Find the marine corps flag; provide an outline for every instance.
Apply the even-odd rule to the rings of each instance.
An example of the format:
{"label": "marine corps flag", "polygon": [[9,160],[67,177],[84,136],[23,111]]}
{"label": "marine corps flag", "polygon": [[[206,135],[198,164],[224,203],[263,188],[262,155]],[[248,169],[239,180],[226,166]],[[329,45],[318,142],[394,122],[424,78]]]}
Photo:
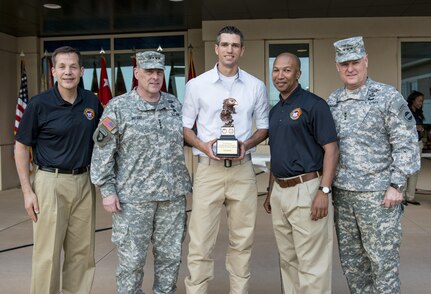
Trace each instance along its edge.
{"label": "marine corps flag", "polygon": [[99,88],[98,95],[99,100],[104,107],[106,106],[106,105],[112,97],[112,93],[110,89],[108,75],[107,76],[106,61],[105,59],[102,55],[101,60],[101,68]]}

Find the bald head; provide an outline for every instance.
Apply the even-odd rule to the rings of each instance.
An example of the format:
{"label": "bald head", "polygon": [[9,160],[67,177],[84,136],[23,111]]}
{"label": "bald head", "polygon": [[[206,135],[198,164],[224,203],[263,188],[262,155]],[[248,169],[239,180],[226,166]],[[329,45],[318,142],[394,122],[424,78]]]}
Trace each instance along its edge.
{"label": "bald head", "polygon": [[279,58],[282,59],[293,59],[294,64],[292,65],[296,65],[298,70],[302,69],[301,68],[301,63],[299,57],[294,54],[288,52],[284,52],[284,53],[279,54],[276,58],[274,62],[275,63]]}

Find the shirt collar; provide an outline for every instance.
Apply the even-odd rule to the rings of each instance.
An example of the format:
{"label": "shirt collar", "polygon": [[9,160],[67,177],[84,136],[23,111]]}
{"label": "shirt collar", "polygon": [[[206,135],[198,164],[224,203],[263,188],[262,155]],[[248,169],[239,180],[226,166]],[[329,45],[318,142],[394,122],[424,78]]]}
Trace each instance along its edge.
{"label": "shirt collar", "polygon": [[297,86],[294,90],[289,96],[286,100],[283,99],[280,92],[279,97],[279,99],[282,104],[284,103],[288,103],[289,104],[293,102],[298,96],[299,91],[302,89],[301,85],[299,82]]}
{"label": "shirt collar", "polygon": [[[218,63],[216,63],[213,69],[210,73],[210,80],[214,83],[215,83],[220,80],[220,78],[217,66],[218,66]],[[243,71],[238,66],[238,75],[237,79],[241,81],[243,81],[244,77]]]}
{"label": "shirt collar", "polygon": [[72,104],[71,104],[63,99],[58,89],[58,82],[55,82],[55,84],[53,88],[54,93],[58,103],[61,105],[75,105],[79,103],[83,100],[83,96],[82,91],[83,91],[79,86],[77,89],[77,96],[75,102]]}
{"label": "shirt collar", "polygon": [[341,95],[340,100],[340,101],[353,100],[367,100],[368,91],[372,82],[372,80],[371,79],[367,77],[365,84],[349,93],[348,92],[346,88],[344,88],[343,95]]}

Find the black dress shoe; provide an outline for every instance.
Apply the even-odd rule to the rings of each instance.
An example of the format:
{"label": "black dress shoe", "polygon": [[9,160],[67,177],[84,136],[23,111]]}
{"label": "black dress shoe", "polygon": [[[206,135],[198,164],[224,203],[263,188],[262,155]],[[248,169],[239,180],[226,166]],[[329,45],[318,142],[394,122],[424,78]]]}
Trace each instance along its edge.
{"label": "black dress shoe", "polygon": [[409,203],[413,205],[421,205],[420,202],[419,202],[415,200],[407,200],[407,203]]}
{"label": "black dress shoe", "polygon": [[407,206],[408,204],[406,200],[403,200],[402,203],[404,206]]}

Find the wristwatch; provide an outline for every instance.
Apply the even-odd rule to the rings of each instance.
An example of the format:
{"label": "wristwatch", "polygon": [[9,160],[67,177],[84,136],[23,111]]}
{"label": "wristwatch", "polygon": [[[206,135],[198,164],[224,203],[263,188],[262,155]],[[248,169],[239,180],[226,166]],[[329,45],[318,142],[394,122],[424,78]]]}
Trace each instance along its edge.
{"label": "wristwatch", "polygon": [[323,192],[323,193],[327,194],[331,193],[331,188],[326,186],[319,186],[319,188],[317,188]]}
{"label": "wristwatch", "polygon": [[390,183],[390,186],[397,190],[398,192],[403,193],[405,189],[405,187],[404,186],[393,183]]}

